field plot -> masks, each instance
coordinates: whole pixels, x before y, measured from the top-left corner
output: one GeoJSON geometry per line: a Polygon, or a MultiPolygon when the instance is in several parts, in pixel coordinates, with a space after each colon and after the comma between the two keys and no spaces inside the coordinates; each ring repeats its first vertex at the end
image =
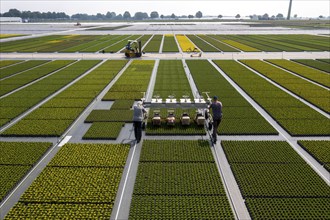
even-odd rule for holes
{"type": "MultiPolygon", "coordinates": [[[[123,60],[121,61],[108,61],[104,63],[99,67],[84,77],[76,83],[53,98],[36,110],[31,113],[24,119],[16,124],[5,132],[4,135],[35,136],[60,136],[68,127],[81,113],[88,105],[105,87],[117,74],[127,62],[123,60]],[[96,82],[92,80],[99,80],[96,82]],[[29,123],[31,125],[27,127],[29,123]]],[[[81,70],[83,73],[100,61],[79,61],[82,62],[90,62],[88,63],[84,63],[85,67],[81,66],[81,70]]]]}
{"type": "Polygon", "coordinates": [[[237,52],[240,50],[238,50],[233,47],[228,46],[228,45],[223,43],[220,41],[215,39],[210,36],[206,35],[198,35],[198,37],[202,38],[202,39],[211,44],[215,47],[219,49],[220,51],[227,52],[237,52]]]}
{"type": "Polygon", "coordinates": [[[328,141],[298,141],[299,145],[301,146],[307,151],[317,160],[330,172],[330,159],[329,150],[330,142],[328,141]]]}
{"type": "Polygon", "coordinates": [[[282,90],[273,85],[235,61],[224,61],[216,60],[215,63],[233,80],[261,106],[286,130],[293,136],[297,136],[310,135],[314,136],[325,135],[329,135],[329,125],[327,122],[327,118],[282,90]],[[252,85],[251,82],[255,82],[252,85]]]}
{"type": "MultiPolygon", "coordinates": [[[[275,41],[269,38],[265,35],[239,35],[237,36],[230,36],[231,39],[238,41],[257,48],[263,51],[267,51],[271,52],[282,51],[294,52],[301,51],[315,51],[316,49],[311,48],[303,46],[290,44],[291,43],[275,41]]],[[[288,38],[290,38],[289,35],[288,38]]]]}
{"type": "MultiPolygon", "coordinates": [[[[330,169],[329,146],[330,79],[329,36],[321,36],[326,30],[292,30],[278,27],[273,29],[269,25],[277,24],[255,23],[266,26],[251,29],[240,22],[230,26],[221,22],[189,22],[173,21],[162,24],[163,20],[145,23],[139,22],[121,25],[87,24],[82,29],[66,23],[54,24],[29,24],[31,31],[43,37],[25,37],[0,41],[0,140],[0,182],[1,218],[5,215],[4,219],[109,219],[113,217],[120,219],[245,219],[326,219],[330,219],[330,190],[326,178],[330,169]],[[194,119],[205,108],[195,109],[197,105],[181,104],[180,99],[208,98],[218,96],[223,105],[223,116],[218,132],[220,142],[212,143],[207,127],[208,123],[198,126],[194,119]],[[164,104],[146,103],[148,116],[141,142],[136,142],[132,124],[134,104],[145,96],[149,98],[176,99],[178,103],[164,104]],[[129,40],[141,40],[146,55],[136,59],[126,59],[122,53],[129,40]],[[161,116],[161,126],[152,125],[152,119],[156,112],[161,116]],[[168,125],[166,119],[172,111],[176,119],[174,126],[168,125]],[[181,117],[188,114],[190,118],[190,126],[181,125],[181,117]],[[196,58],[188,53],[197,48],[202,55],[196,58]],[[59,34],[52,36],[48,30],[59,34]]],[[[17,33],[27,33],[22,28],[25,24],[5,24],[20,28],[17,33]]]]}
{"type": "Polygon", "coordinates": [[[164,99],[168,98],[169,96],[173,96],[178,99],[182,98],[183,96],[187,96],[192,99],[193,97],[191,90],[185,71],[183,67],[183,63],[179,60],[161,60],[159,63],[155,85],[153,93],[153,96],[159,96],[164,99]]]}
{"type": "Polygon", "coordinates": [[[8,214],[7,219],[16,218],[36,218],[41,216],[44,218],[56,217],[60,216],[64,218],[94,218],[101,219],[110,218],[111,212],[129,149],[129,145],[93,144],[65,144],[57,154],[23,195],[20,200],[8,214]]]}
{"type": "MultiPolygon", "coordinates": [[[[243,60],[239,61],[247,65],[251,68],[257,71],[263,75],[281,85],[287,89],[323,110],[329,113],[330,111],[330,104],[328,100],[330,99],[330,94],[328,90],[307,81],[278,68],[259,60],[243,60]]],[[[328,75],[324,74],[323,78],[317,78],[318,82],[322,79],[323,84],[327,81],[328,75]]],[[[299,72],[304,71],[304,68],[298,70],[299,72]]]]}
{"type": "Polygon", "coordinates": [[[286,60],[265,60],[280,67],[297,74],[320,84],[329,88],[330,86],[330,75],[322,71],[312,68],[302,65],[301,64],[286,60]]]}
{"type": "Polygon", "coordinates": [[[277,42],[285,43],[291,45],[299,46],[305,48],[314,48],[311,50],[324,51],[329,51],[330,49],[328,38],[320,36],[310,35],[264,35],[263,37],[274,41],[277,42]]]}
{"type": "MultiPolygon", "coordinates": [[[[38,79],[62,68],[63,68],[73,62],[75,62],[71,60],[56,60],[51,62],[39,61],[40,62],[34,61],[35,62],[31,61],[33,63],[39,65],[45,63],[45,65],[37,66],[36,68],[30,69],[30,63],[27,64],[27,69],[24,70],[27,70],[11,77],[5,78],[4,79],[0,81],[1,88],[0,91],[0,95],[3,95],[12,91],[24,85],[32,82],[38,79]]],[[[16,73],[12,71],[9,71],[14,69],[16,68],[12,68],[6,72],[6,68],[3,74],[11,74],[11,75],[16,73]]],[[[25,63],[23,63],[21,69],[23,68],[25,63]]]]}
{"type": "Polygon", "coordinates": [[[0,195],[0,201],[2,201],[8,192],[17,184],[19,180],[23,178],[24,176],[40,158],[47,150],[52,144],[51,143],[33,142],[0,142],[0,150],[1,154],[0,163],[0,182],[1,186],[0,195]]]}
{"type": "MultiPolygon", "coordinates": [[[[183,35],[175,35],[176,38],[178,42],[180,47],[181,47],[182,52],[189,52],[193,51],[196,47],[196,45],[195,45],[191,42],[187,36],[183,35]]],[[[197,51],[199,51],[198,48],[197,51]]]]}
{"type": "Polygon", "coordinates": [[[0,66],[1,70],[5,68],[6,67],[10,66],[11,65],[17,64],[25,61],[23,60],[0,60],[0,66]]]}
{"type": "Polygon", "coordinates": [[[316,60],[300,59],[293,59],[295,60],[291,60],[296,62],[299,63],[300,63],[304,65],[309,66],[316,69],[326,72],[330,73],[330,64],[328,64],[328,63],[316,60]]]}
{"type": "Polygon", "coordinates": [[[107,101],[111,100],[111,101],[119,99],[122,100],[137,100],[141,99],[144,94],[141,93],[146,92],[154,65],[154,61],[140,60],[134,60],[130,65],[123,74],[102,99],[102,100],[107,101]]]}
{"type": "MultiPolygon", "coordinates": [[[[164,99],[169,98],[167,97],[172,96],[178,99],[182,98],[183,96],[188,97],[192,99],[193,97],[189,83],[181,61],[177,60],[162,60],[159,64],[157,74],[154,90],[153,92],[153,96],[158,96],[164,99]]],[[[153,126],[151,122],[154,112],[152,108],[149,114],[149,119],[147,124],[146,133],[148,135],[190,135],[205,135],[205,131],[203,126],[200,127],[195,124],[193,120],[196,114],[196,109],[174,109],[175,113],[176,121],[175,127],[167,126],[165,120],[168,114],[166,109],[161,109],[160,114],[162,118],[162,126],[153,126]],[[180,117],[184,112],[188,113],[191,119],[191,122],[189,126],[182,126],[180,122],[180,117]]]]}
{"type": "Polygon", "coordinates": [[[94,123],[90,129],[85,135],[84,139],[96,138],[97,136],[101,139],[116,139],[120,132],[121,128],[125,122],[131,122],[133,115],[132,110],[130,110],[134,100],[139,99],[144,95],[142,93],[146,91],[148,86],[152,71],[154,63],[154,61],[134,61],[126,70],[123,74],[102,99],[103,101],[110,100],[116,100],[113,108],[109,110],[93,110],[86,119],[84,123],[94,123]],[[109,130],[107,131],[103,130],[105,125],[109,130]],[[122,122],[120,123],[113,123],[115,122],[122,122]]]}
{"type": "Polygon", "coordinates": [[[218,52],[220,51],[216,48],[207,43],[201,39],[194,35],[187,35],[188,38],[199,48],[204,52],[218,52]]]}
{"type": "MultiPolygon", "coordinates": [[[[114,53],[120,51],[127,45],[127,41],[126,41],[122,39],[123,40],[119,40],[118,43],[113,44],[105,48],[104,51],[107,52],[114,53]]],[[[130,37],[126,40],[135,40],[139,39],[142,35],[133,35],[129,36],[126,37],[130,37]]]]}
{"type": "Polygon", "coordinates": [[[168,217],[178,219],[233,219],[233,215],[222,184],[221,179],[212,156],[211,150],[207,141],[152,141],[146,140],[143,144],[137,176],[135,183],[132,201],[130,209],[130,219],[163,219],[168,217]]]}
{"type": "MultiPolygon", "coordinates": [[[[1,98],[0,103],[1,113],[2,122],[1,126],[30,108],[65,85],[71,81],[70,77],[76,78],[80,73],[78,68],[78,71],[67,74],[67,70],[70,72],[74,70],[71,68],[77,68],[85,62],[79,61],[83,63],[78,63],[71,65],[71,66],[41,80],[8,96],[1,98]],[[66,77],[60,80],[59,78],[63,77],[64,76],[66,77]]],[[[72,62],[73,61],[59,61],[61,60],[52,62],[54,64],[53,68],[57,68],[62,67],[72,62]],[[55,65],[58,64],[59,66],[55,65]]],[[[18,83],[27,82],[24,78],[20,81],[16,81],[11,79],[18,77],[22,77],[19,75],[6,80],[12,80],[13,85],[8,85],[7,89],[10,88],[20,86],[14,83],[18,83]]],[[[32,73],[32,75],[28,77],[35,77],[32,73]]]]}
{"type": "Polygon", "coordinates": [[[71,52],[75,52],[82,51],[91,47],[99,44],[104,42],[108,42],[108,41],[113,39],[117,37],[118,36],[108,35],[102,36],[96,36],[94,40],[88,41],[86,43],[82,43],[68,48],[66,48],[58,52],[66,52],[70,53],[71,52]]]}
{"type": "Polygon", "coordinates": [[[330,189],[327,185],[286,142],[274,141],[222,141],[222,145],[231,166],[252,218],[257,219],[297,218],[302,219],[318,219],[316,218],[326,219],[330,217],[329,207],[329,203],[322,203],[329,199],[330,189]]]}
{"type": "Polygon", "coordinates": [[[121,130],[124,125],[124,123],[116,122],[94,122],[90,128],[83,137],[83,139],[102,139],[115,140],[118,136],[121,130]]]}
{"type": "Polygon", "coordinates": [[[317,60],[322,62],[329,63],[330,65],[330,59],[317,59],[317,60]]]}
{"type": "Polygon", "coordinates": [[[222,135],[234,135],[239,134],[243,135],[256,134],[264,135],[277,134],[277,132],[255,109],[244,99],[208,61],[204,60],[187,60],[188,67],[200,94],[205,91],[210,92],[210,96],[212,97],[216,95],[218,96],[223,105],[223,121],[219,128],[218,133],[222,135]]]}
{"type": "Polygon", "coordinates": [[[126,38],[130,36],[131,35],[122,35],[116,36],[118,35],[113,35],[108,38],[110,39],[103,40],[98,43],[91,46],[85,48],[80,51],[83,52],[98,52],[107,49],[109,47],[114,46],[114,45],[119,43],[125,39],[126,38]]]}
{"type": "MultiPolygon", "coordinates": [[[[17,64],[13,66],[6,67],[2,69],[1,68],[0,79],[2,79],[8,77],[14,74],[22,72],[34,67],[36,67],[45,63],[49,62],[49,60],[30,60],[25,62],[17,64]]],[[[14,62],[7,62],[8,64],[12,64],[14,62]]],[[[2,82],[3,81],[0,81],[0,85],[2,82]]]]}
{"type": "Polygon", "coordinates": [[[162,50],[162,52],[179,52],[179,50],[177,44],[175,40],[174,35],[171,35],[165,34],[164,38],[164,42],[162,50]]]}
{"type": "Polygon", "coordinates": [[[150,41],[149,42],[144,49],[145,52],[156,52],[158,53],[160,49],[161,42],[163,37],[163,35],[154,35],[150,41]]]}
{"type": "MultiPolygon", "coordinates": [[[[140,40],[141,42],[141,47],[143,48],[152,36],[153,35],[142,35],[142,36],[135,39],[136,38],[131,38],[128,40],[140,40]]],[[[121,48],[122,50],[120,52],[124,53],[122,52],[124,52],[124,50],[125,49],[121,48]]],[[[126,46],[127,42],[126,40],[124,47],[126,46]]]]}
{"type": "Polygon", "coordinates": [[[25,35],[15,34],[0,34],[0,39],[10,38],[15,37],[23,36],[25,35]]]}
{"type": "Polygon", "coordinates": [[[235,40],[232,40],[232,38],[228,38],[227,35],[223,36],[217,35],[207,35],[210,36],[212,38],[216,39],[224,43],[240,50],[246,52],[259,52],[260,50],[256,48],[250,46],[239,42],[235,40]]]}
{"type": "Polygon", "coordinates": [[[58,51],[84,43],[91,41],[96,38],[94,36],[74,35],[52,35],[43,37],[27,39],[2,43],[1,42],[1,47],[0,51],[3,52],[53,52],[58,51]]]}

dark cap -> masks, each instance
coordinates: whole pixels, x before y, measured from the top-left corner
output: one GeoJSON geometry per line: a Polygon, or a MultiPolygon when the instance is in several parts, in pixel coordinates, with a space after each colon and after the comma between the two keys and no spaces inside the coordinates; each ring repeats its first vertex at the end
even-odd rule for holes
{"type": "Polygon", "coordinates": [[[218,100],[218,97],[216,96],[213,97],[214,100],[218,100]]]}

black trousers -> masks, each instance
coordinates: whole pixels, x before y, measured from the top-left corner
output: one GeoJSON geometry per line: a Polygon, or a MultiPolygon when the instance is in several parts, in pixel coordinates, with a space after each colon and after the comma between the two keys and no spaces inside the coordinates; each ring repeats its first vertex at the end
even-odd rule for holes
{"type": "Polygon", "coordinates": [[[221,119],[214,119],[213,122],[213,134],[212,135],[214,140],[216,141],[217,139],[217,131],[219,126],[221,122],[221,119]]]}
{"type": "Polygon", "coordinates": [[[142,122],[140,121],[134,121],[133,124],[134,128],[134,132],[136,140],[139,142],[141,140],[142,134],[142,122]]]}

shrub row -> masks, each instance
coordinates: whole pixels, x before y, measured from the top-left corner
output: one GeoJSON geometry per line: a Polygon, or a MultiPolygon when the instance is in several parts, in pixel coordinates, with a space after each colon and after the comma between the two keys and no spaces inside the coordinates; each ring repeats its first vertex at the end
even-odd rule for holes
{"type": "Polygon", "coordinates": [[[149,52],[157,52],[158,54],[160,47],[161,43],[163,36],[164,35],[154,35],[150,41],[149,42],[144,49],[144,51],[149,52]]]}
{"type": "Polygon", "coordinates": [[[259,52],[260,50],[258,49],[247,45],[236,41],[237,40],[232,40],[226,36],[215,35],[211,35],[212,38],[219,40],[222,42],[227,44],[242,51],[249,52],[259,52]]]}
{"type": "Polygon", "coordinates": [[[116,140],[121,130],[124,125],[124,123],[118,122],[94,122],[87,132],[85,134],[83,137],[83,139],[99,139],[116,140]]]}
{"type": "Polygon", "coordinates": [[[246,199],[246,203],[252,218],[255,219],[318,219],[330,219],[330,206],[327,198],[303,198],[305,199],[297,198],[259,198],[255,199],[246,199]]]}
{"type": "Polygon", "coordinates": [[[163,52],[179,52],[179,50],[177,44],[175,40],[174,35],[166,35],[165,33],[163,46],[162,51],[163,52]]]}
{"type": "Polygon", "coordinates": [[[101,43],[110,40],[108,39],[112,39],[115,37],[112,35],[98,35],[100,36],[95,36],[92,40],[84,41],[80,44],[70,47],[64,49],[58,52],[78,52],[90,47],[97,45],[101,43]]]}
{"type": "Polygon", "coordinates": [[[326,73],[319,70],[302,65],[288,60],[265,60],[280,67],[295,73],[301,76],[306,78],[323,85],[329,88],[330,86],[329,74],[326,73]]]}
{"type": "Polygon", "coordinates": [[[23,218],[27,216],[33,218],[43,217],[44,218],[83,218],[92,216],[92,218],[99,219],[110,218],[111,210],[113,206],[126,159],[129,149],[129,145],[93,144],[68,144],[63,146],[55,157],[36,179],[21,197],[18,204],[8,213],[7,217],[15,216],[15,218],[23,218]],[[54,208],[59,208],[54,212],[54,208]]]}
{"type": "Polygon", "coordinates": [[[242,60],[241,62],[247,65],[251,68],[257,71],[263,75],[281,85],[292,92],[315,105],[327,112],[330,112],[330,104],[327,100],[323,100],[323,98],[329,99],[329,92],[328,90],[311,83],[305,80],[295,76],[285,71],[264,62],[259,60],[242,60]]]}
{"type": "Polygon", "coordinates": [[[218,172],[215,164],[207,141],[156,141],[146,140],[143,144],[141,155],[130,210],[130,219],[143,219],[148,218],[163,219],[167,218],[176,219],[188,218],[199,219],[203,218],[208,219],[217,219],[221,218],[232,219],[233,215],[228,201],[218,172]]]}
{"type": "MultiPolygon", "coordinates": [[[[3,79],[5,80],[0,81],[1,88],[0,91],[0,95],[3,95],[33,81],[38,79],[51,73],[66,66],[73,62],[74,61],[56,60],[58,61],[49,62],[39,67],[29,70],[27,70],[31,67],[30,64],[26,67],[27,71],[9,78],[3,79]]],[[[41,60],[40,64],[37,60],[33,65],[36,66],[46,62],[41,60]]],[[[24,66],[24,63],[20,64],[24,66]]],[[[35,86],[33,86],[29,88],[33,88],[35,86]]]]}
{"type": "Polygon", "coordinates": [[[155,141],[144,141],[143,146],[140,157],[140,162],[160,162],[164,163],[169,162],[212,162],[213,164],[214,160],[209,143],[207,141],[197,140],[199,141],[183,140],[172,141],[164,140],[157,140],[157,144],[155,144],[155,141]]]}
{"type": "MultiPolygon", "coordinates": [[[[5,131],[3,135],[14,136],[59,136],[65,132],[65,131],[87,106],[105,87],[116,75],[123,67],[126,63],[126,61],[108,61],[81,79],[76,83],[50,100],[46,103],[13,126],[5,131]],[[89,80],[97,77],[104,81],[95,87],[88,84],[89,80]],[[81,98],[78,100],[73,98],[81,98]],[[46,123],[48,119],[50,123],[46,123]]],[[[83,73],[100,61],[79,61],[82,62],[88,62],[84,65],[77,69],[83,73]]]]}
{"type": "Polygon", "coordinates": [[[223,105],[224,116],[218,131],[218,133],[225,135],[240,134],[277,134],[276,130],[241,96],[219,72],[206,60],[186,60],[187,63],[195,83],[200,94],[203,92],[209,92],[210,97],[217,96],[223,105]],[[248,110],[248,114],[244,113],[248,110]]]}
{"type": "Polygon", "coordinates": [[[220,51],[216,48],[207,43],[203,40],[194,35],[187,35],[188,38],[200,49],[204,52],[218,52],[220,51]]]}
{"type": "MultiPolygon", "coordinates": [[[[141,42],[141,47],[143,48],[144,46],[152,36],[153,35],[141,35],[143,36],[138,36],[134,38],[135,37],[129,39],[134,39],[142,41],[141,42]]],[[[125,49],[124,47],[124,49],[119,52],[122,52],[123,53],[125,49]]],[[[125,47],[127,43],[128,42],[126,42],[125,47]]],[[[132,35],[135,36],[137,35],[132,35]]]]}
{"type": "Polygon", "coordinates": [[[102,41],[92,46],[82,49],[81,52],[95,52],[105,50],[106,48],[116,44],[120,42],[124,39],[128,37],[127,35],[112,35],[111,37],[110,35],[110,40],[108,40],[102,41]]]}
{"type": "Polygon", "coordinates": [[[323,62],[318,60],[299,59],[293,59],[295,60],[291,60],[297,62],[310,67],[326,72],[330,73],[330,63],[323,62]]]}
{"type": "Polygon", "coordinates": [[[157,74],[153,95],[157,95],[164,99],[171,95],[178,99],[182,98],[183,95],[189,96],[189,98],[193,99],[193,96],[191,90],[182,62],[179,60],[162,60],[159,64],[157,74]]]}
{"type": "Polygon", "coordinates": [[[298,144],[301,146],[308,152],[317,160],[330,172],[330,156],[328,152],[329,150],[329,141],[298,141],[298,144]]]}
{"type": "Polygon", "coordinates": [[[212,35],[197,35],[201,38],[207,42],[211,44],[220,50],[224,52],[237,52],[240,51],[236,49],[225,44],[220,41],[213,38],[212,39],[212,35]]]}
{"type": "Polygon", "coordinates": [[[181,47],[182,52],[189,52],[193,50],[195,50],[193,49],[197,47],[191,42],[187,36],[183,35],[175,35],[176,38],[178,42],[180,47],[181,47]]]}
{"type": "Polygon", "coordinates": [[[0,67],[3,71],[4,68],[8,68],[8,66],[20,63],[21,62],[26,62],[23,60],[0,60],[0,67]]]}
{"type": "Polygon", "coordinates": [[[106,218],[110,218],[111,212],[113,205],[112,203],[32,203],[18,202],[14,207],[8,214],[5,219],[34,219],[38,218],[47,219],[91,219],[106,218]]]}
{"type": "Polygon", "coordinates": [[[126,70],[123,74],[113,86],[101,100],[105,101],[121,99],[138,100],[143,96],[142,92],[146,92],[154,65],[154,61],[148,60],[134,60],[131,64],[126,70]]]}
{"type": "Polygon", "coordinates": [[[235,61],[221,61],[219,60],[214,62],[233,80],[246,92],[260,105],[284,128],[293,136],[310,135],[325,135],[329,134],[328,127],[325,122],[327,119],[314,110],[275,86],[265,80],[235,61]]]}
{"type": "MultiPolygon", "coordinates": [[[[105,48],[104,47],[105,52],[109,52],[112,53],[120,51],[127,45],[127,40],[123,41],[119,40],[121,41],[115,41],[117,42],[113,44],[109,44],[111,45],[109,46],[105,48]]],[[[131,35],[129,38],[129,40],[136,40],[142,36],[140,35],[131,35]]],[[[128,37],[127,35],[126,37],[128,37]]]]}
{"type": "MultiPolygon", "coordinates": [[[[25,71],[31,68],[38,66],[47,62],[49,62],[49,60],[31,60],[24,62],[16,64],[17,65],[10,66],[3,69],[1,69],[0,78],[1,79],[3,79],[4,78],[20,72],[25,71]]],[[[13,63],[9,62],[8,65],[12,64],[13,63]]]]}
{"type": "MultiPolygon", "coordinates": [[[[8,96],[0,100],[0,105],[1,111],[8,112],[5,114],[1,114],[1,118],[7,119],[4,124],[8,122],[30,108],[48,96],[52,94],[82,74],[97,63],[99,61],[79,61],[70,66],[59,71],[39,81],[8,96]],[[15,114],[9,111],[4,111],[8,108],[12,108],[15,107],[20,107],[15,114]]],[[[53,64],[58,64],[65,65],[73,61],[54,61],[53,64]]]]}
{"type": "Polygon", "coordinates": [[[1,184],[0,193],[0,202],[10,191],[24,176],[41,157],[47,150],[52,144],[51,143],[33,142],[0,142],[0,150],[1,154],[0,163],[0,186],[1,184]]]}
{"type": "MultiPolygon", "coordinates": [[[[315,172],[291,147],[287,142],[277,141],[222,141],[221,143],[226,155],[229,159],[230,165],[243,196],[246,201],[247,206],[252,218],[261,219],[273,217],[278,218],[283,216],[297,218],[294,214],[298,211],[304,209],[311,210],[310,203],[312,201],[319,202],[329,198],[330,188],[315,172]]],[[[314,219],[319,218],[323,219],[330,214],[325,206],[318,206],[318,212],[309,212],[306,217],[314,219]]]]}

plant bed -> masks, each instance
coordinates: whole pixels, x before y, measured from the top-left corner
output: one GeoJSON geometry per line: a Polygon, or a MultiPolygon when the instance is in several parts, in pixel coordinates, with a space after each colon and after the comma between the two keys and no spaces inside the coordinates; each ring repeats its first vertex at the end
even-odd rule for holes
{"type": "Polygon", "coordinates": [[[122,168],[125,166],[126,160],[129,150],[130,145],[120,144],[83,144],[69,143],[64,145],[48,165],[50,167],[113,167],[122,168]]]}
{"type": "Polygon", "coordinates": [[[122,109],[126,110],[131,109],[134,103],[134,100],[117,100],[112,104],[111,109],[113,110],[117,110],[122,109]]]}
{"type": "Polygon", "coordinates": [[[174,141],[176,140],[171,141],[165,140],[144,140],[143,147],[141,151],[140,162],[158,162],[162,163],[171,162],[207,162],[214,163],[214,158],[213,158],[209,142],[200,140],[196,141],[192,140],[180,140],[174,141]]]}
{"type": "Polygon", "coordinates": [[[113,202],[109,203],[48,203],[46,202],[34,203],[18,202],[11,210],[7,215],[5,219],[36,219],[40,218],[49,219],[102,219],[110,219],[111,213],[113,206],[113,202]]]}
{"type": "Polygon", "coordinates": [[[302,147],[318,161],[330,172],[329,166],[330,164],[330,156],[328,152],[329,150],[329,141],[298,141],[298,144],[302,147]]]}
{"type": "Polygon", "coordinates": [[[83,139],[101,139],[116,140],[121,130],[124,125],[124,123],[118,122],[94,122],[87,132],[85,134],[83,137],[83,139]]]}
{"type": "Polygon", "coordinates": [[[85,123],[100,122],[132,122],[133,118],[133,111],[131,110],[93,110],[90,114],[85,120],[85,123]]]}

